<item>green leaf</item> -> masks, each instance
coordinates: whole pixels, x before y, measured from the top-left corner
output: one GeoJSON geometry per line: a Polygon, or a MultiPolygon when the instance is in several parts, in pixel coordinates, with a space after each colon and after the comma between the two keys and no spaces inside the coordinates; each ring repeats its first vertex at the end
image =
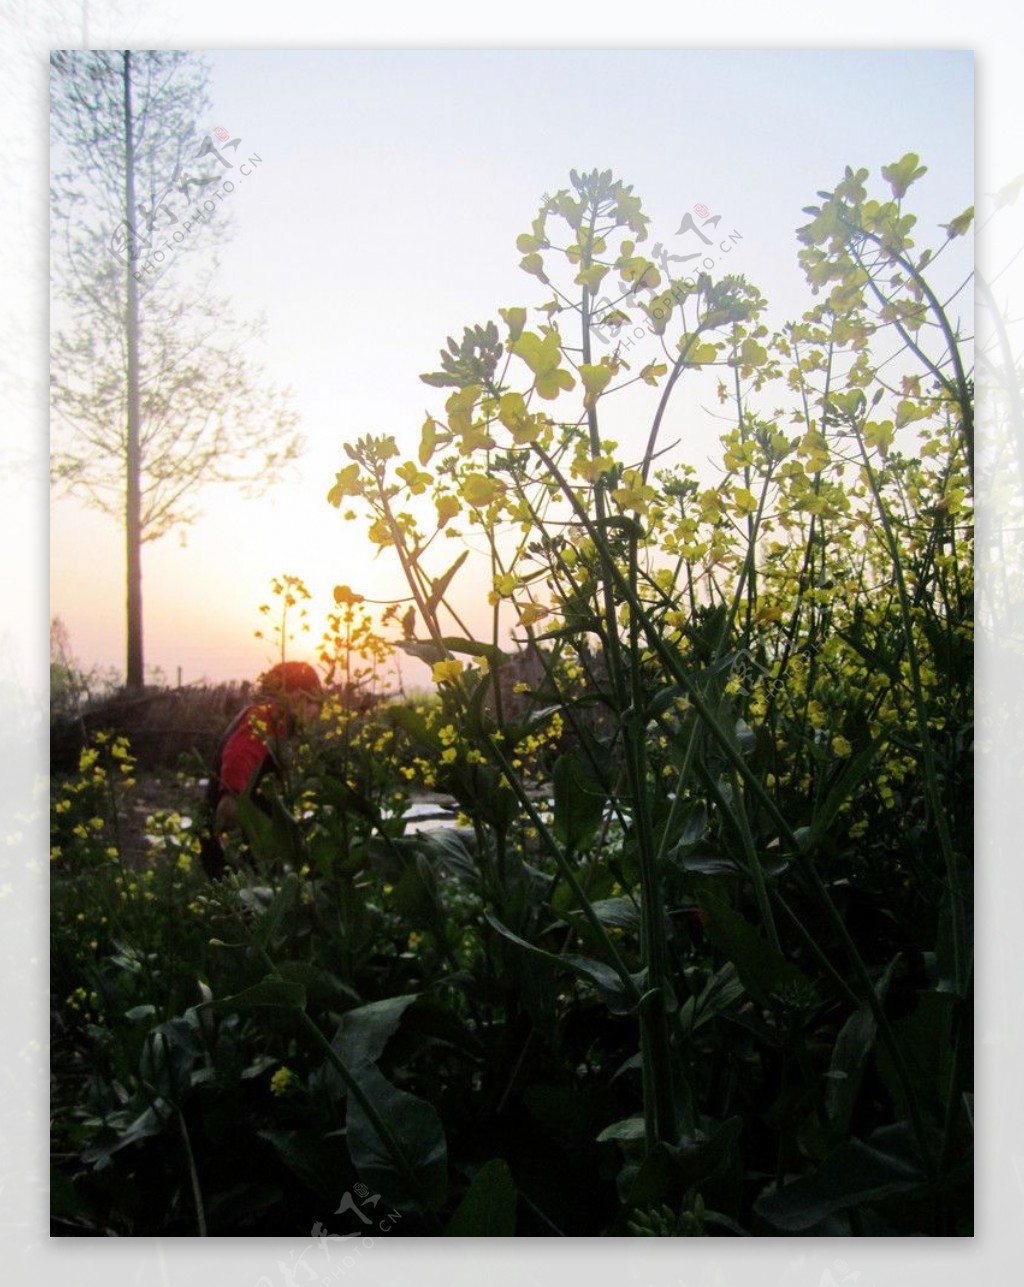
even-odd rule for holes
{"type": "Polygon", "coordinates": [[[824,799],[816,809],[811,825],[802,836],[801,846],[805,853],[812,854],[824,838],[829,828],[842,807],[855,793],[874,767],[878,751],[885,738],[878,737],[845,764],[843,769],[833,783],[824,799]]]}
{"type": "MultiPolygon", "coordinates": [[[[445,659],[446,654],[444,648],[432,641],[408,640],[397,640],[395,644],[408,654],[431,666],[445,659]]],[[[410,708],[401,707],[396,710],[404,711],[410,708]]]]}
{"type": "Polygon", "coordinates": [[[199,1004],[195,1009],[233,1012],[256,1008],[305,1008],[305,987],[300,983],[268,976],[260,982],[230,996],[199,1004]]]}
{"type": "Polygon", "coordinates": [[[117,1131],[115,1138],[90,1146],[81,1153],[82,1162],[92,1163],[98,1171],[108,1165],[112,1155],[129,1145],[160,1134],[176,1116],[174,1108],[165,1098],[157,1097],[152,1104],[124,1128],[117,1131]]]}
{"type": "Polygon", "coordinates": [[[49,1206],[51,1219],[80,1223],[98,1224],[99,1218],[94,1208],[77,1189],[74,1180],[51,1165],[50,1169],[49,1206]]]}
{"type": "MultiPolygon", "coordinates": [[[[825,1107],[836,1139],[840,1139],[846,1136],[862,1080],[864,1068],[874,1046],[877,1030],[877,1026],[870,1007],[865,1003],[851,1014],[840,1030],[833,1048],[825,1096],[825,1107]]],[[[897,954],[892,960],[874,987],[880,1001],[884,1000],[895,968],[900,958],[897,954]]]]}
{"type": "Polygon", "coordinates": [[[344,1175],[346,1160],[337,1138],[327,1139],[320,1129],[298,1130],[262,1129],[256,1135],[270,1144],[287,1168],[331,1209],[345,1186],[344,1175]]]}
{"type": "Polygon", "coordinates": [[[635,903],[627,897],[611,897],[592,901],[591,907],[600,922],[604,925],[634,932],[638,932],[640,928],[640,913],[635,903]]]}
{"type": "Polygon", "coordinates": [[[480,871],[472,853],[463,838],[454,827],[435,827],[421,833],[416,837],[417,843],[433,856],[438,865],[444,867],[460,880],[474,888],[479,888],[481,879],[480,871]]]}
{"type": "Polygon", "coordinates": [[[362,1062],[377,1062],[389,1040],[398,1029],[405,1011],[418,1000],[418,992],[376,1001],[355,1008],[342,1015],[331,1044],[343,1062],[350,1066],[362,1062]]]}
{"type": "Polygon", "coordinates": [[[688,1036],[713,1018],[729,1009],[743,995],[744,989],[734,964],[730,960],[710,977],[698,997],[690,997],[679,1009],[679,1023],[681,1032],[688,1036]]]}
{"type": "Polygon", "coordinates": [[[809,1000],[814,993],[809,982],[798,968],[790,963],[744,918],[715,896],[702,892],[700,896],[701,903],[707,913],[704,931],[709,940],[733,962],[744,988],[761,1005],[768,1006],[780,995],[805,995],[809,1000]]]}
{"type": "Polygon", "coordinates": [[[284,918],[298,902],[299,880],[293,871],[286,875],[279,890],[265,911],[260,917],[251,936],[252,945],[259,948],[267,948],[271,943],[284,918]]]}
{"type": "Polygon", "coordinates": [[[554,832],[559,841],[568,848],[578,851],[585,848],[593,838],[602,822],[607,798],[606,790],[590,771],[589,767],[578,756],[560,755],[553,768],[554,808],[554,832]]]}
{"type": "Polygon", "coordinates": [[[759,1214],[777,1228],[786,1232],[800,1233],[815,1226],[835,1212],[868,1203],[879,1203],[900,1194],[912,1193],[927,1184],[927,1177],[914,1145],[913,1132],[907,1122],[881,1127],[865,1141],[853,1139],[839,1146],[817,1170],[777,1190],[762,1195],[754,1205],[759,1214]]]}
{"type": "Polygon", "coordinates": [[[645,1139],[645,1122],[643,1116],[634,1115],[620,1120],[605,1128],[597,1137],[597,1142],[631,1143],[645,1139]]]}
{"type": "MultiPolygon", "coordinates": [[[[949,1084],[950,1066],[953,1055],[951,1036],[953,1016],[960,1002],[954,993],[946,991],[927,991],[920,993],[914,1010],[904,1018],[892,1022],[892,1031],[901,1049],[920,1101],[942,1112],[946,1090],[949,1084]]],[[[900,1116],[909,1112],[903,1085],[887,1048],[879,1043],[875,1051],[876,1066],[900,1116]]]]}
{"type": "Polygon", "coordinates": [[[347,1125],[347,1143],[352,1162],[362,1181],[380,1192],[387,1202],[404,1211],[437,1210],[443,1205],[447,1192],[447,1148],[443,1129],[436,1110],[428,1103],[393,1086],[373,1064],[366,1063],[350,1069],[352,1077],[398,1143],[414,1179],[404,1175],[354,1093],[348,1096],[347,1125]]]}
{"type": "Polygon", "coordinates": [[[656,1144],[647,1155],[633,1180],[627,1199],[627,1205],[646,1207],[663,1203],[677,1207],[690,1187],[706,1183],[722,1171],[729,1163],[734,1154],[737,1141],[742,1129],[742,1118],[734,1116],[715,1126],[710,1136],[704,1130],[700,1139],[693,1137],[676,1146],[664,1142],[656,1144]]]}
{"type": "Polygon", "coordinates": [[[511,1237],[515,1235],[517,1193],[510,1169],[504,1159],[496,1158],[486,1163],[475,1175],[467,1191],[443,1232],[444,1236],[457,1237],[511,1237]]]}
{"type": "MultiPolygon", "coordinates": [[[[537,947],[518,936],[489,912],[484,911],[484,919],[502,936],[526,952],[572,973],[595,987],[612,1013],[621,1014],[631,1013],[636,1007],[638,999],[628,992],[623,981],[612,967],[593,959],[569,953],[558,955],[537,947]]],[[[639,991],[643,974],[630,975],[639,991]]]]}
{"type": "Polygon", "coordinates": [[[491,665],[500,666],[508,659],[508,654],[496,645],[472,639],[457,637],[445,636],[442,641],[446,649],[450,652],[459,653],[486,658],[491,665]]]}
{"type": "Polygon", "coordinates": [[[465,561],[469,553],[468,549],[462,552],[448,570],[440,577],[432,582],[431,591],[426,604],[428,616],[434,612],[445,594],[453,578],[465,561]]]}

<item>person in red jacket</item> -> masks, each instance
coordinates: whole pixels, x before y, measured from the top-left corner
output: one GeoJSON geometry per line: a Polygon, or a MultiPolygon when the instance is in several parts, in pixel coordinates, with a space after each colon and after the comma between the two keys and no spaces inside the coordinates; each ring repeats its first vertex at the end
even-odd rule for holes
{"type": "Polygon", "coordinates": [[[303,662],[283,662],[271,668],[259,680],[260,700],[244,708],[233,720],[223,735],[214,757],[207,793],[210,834],[203,839],[202,862],[210,878],[221,877],[226,867],[223,845],[225,837],[238,827],[237,799],[244,794],[259,801],[257,791],[260,783],[268,773],[282,773],[281,754],[285,742],[313,718],[323,696],[320,680],[313,667],[303,662]]]}

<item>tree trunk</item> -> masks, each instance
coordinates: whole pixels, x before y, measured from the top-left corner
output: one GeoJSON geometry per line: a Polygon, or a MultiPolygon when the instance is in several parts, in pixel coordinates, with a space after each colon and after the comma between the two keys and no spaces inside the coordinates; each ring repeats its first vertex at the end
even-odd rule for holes
{"type": "Polygon", "coordinates": [[[134,233],[136,212],[135,189],[135,165],[131,87],[131,54],[127,49],[124,53],[124,113],[126,230],[129,249],[127,264],[127,313],[126,317],[127,369],[126,507],[125,512],[126,554],[126,687],[131,691],[140,691],[144,684],[141,548],[141,487],[139,356],[139,325],[138,284],[135,274],[139,249],[134,233]]]}

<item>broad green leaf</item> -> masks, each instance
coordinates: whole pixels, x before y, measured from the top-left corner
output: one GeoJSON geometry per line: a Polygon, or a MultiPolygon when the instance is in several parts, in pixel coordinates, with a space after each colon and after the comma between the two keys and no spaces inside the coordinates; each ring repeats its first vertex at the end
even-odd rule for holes
{"type": "Polygon", "coordinates": [[[291,1130],[267,1128],[255,1133],[273,1147],[277,1155],[293,1174],[325,1203],[326,1209],[331,1210],[345,1187],[346,1161],[343,1150],[337,1138],[327,1138],[321,1129],[291,1130]]]}
{"type": "Polygon", "coordinates": [[[234,1012],[257,1008],[304,1008],[306,998],[304,986],[300,983],[268,976],[260,982],[229,996],[200,1004],[196,1009],[234,1012]]]}
{"type": "Polygon", "coordinates": [[[515,1235],[517,1194],[511,1172],[506,1162],[500,1158],[493,1158],[476,1172],[467,1191],[443,1232],[446,1237],[511,1237],[515,1235]]]}
{"type": "Polygon", "coordinates": [[[482,880],[479,868],[463,838],[454,827],[436,827],[417,836],[417,843],[422,844],[426,850],[432,854],[437,862],[467,884],[478,889],[482,880]]]}
{"type": "MultiPolygon", "coordinates": [[[[537,947],[521,938],[490,913],[485,911],[484,918],[502,936],[526,952],[559,967],[567,970],[596,987],[611,1012],[619,1014],[631,1013],[636,1007],[640,996],[632,996],[615,970],[599,961],[569,953],[558,955],[537,947]]],[[[631,978],[639,993],[642,975],[632,975],[631,978]]]]}
{"type": "Polygon", "coordinates": [[[444,574],[431,583],[431,591],[426,605],[428,614],[433,613],[444,596],[453,578],[468,557],[469,550],[464,550],[444,574]]]}
{"type": "Polygon", "coordinates": [[[446,636],[441,640],[444,646],[449,652],[462,653],[473,656],[486,658],[489,663],[494,666],[500,666],[508,659],[508,655],[497,645],[472,639],[450,636],[446,636]]]}
{"type": "Polygon", "coordinates": [[[438,1210],[443,1205],[447,1192],[447,1148],[443,1129],[436,1111],[430,1104],[392,1085],[372,1063],[350,1068],[351,1075],[384,1124],[403,1155],[415,1181],[406,1176],[354,1093],[348,1094],[347,1143],[352,1162],[362,1181],[381,1193],[386,1201],[404,1211],[438,1210]]]}
{"type": "Polygon", "coordinates": [[[157,1097],[154,1102],[127,1126],[117,1132],[115,1137],[88,1147],[81,1154],[82,1161],[93,1164],[98,1171],[108,1165],[112,1155],[128,1145],[162,1133],[176,1117],[175,1109],[165,1098],[157,1097]]]}
{"type": "Polygon", "coordinates": [[[417,1001],[419,994],[413,993],[368,1003],[348,1011],[341,1018],[331,1045],[347,1067],[362,1062],[377,1062],[391,1037],[397,1031],[406,1010],[417,1001]]]}
{"type": "Polygon", "coordinates": [[[809,1004],[816,1000],[810,984],[801,971],[782,956],[752,925],[720,899],[709,893],[701,893],[701,903],[707,915],[703,932],[734,964],[745,989],[760,1005],[769,1006],[780,996],[809,1004]]]}
{"type": "MultiPolygon", "coordinates": [[[[891,1022],[892,1031],[900,1047],[920,1101],[940,1112],[944,1104],[944,1097],[949,1084],[950,1066],[953,1055],[951,1034],[953,1018],[957,1006],[963,1004],[952,991],[925,991],[919,994],[914,1010],[908,1016],[891,1022]]],[[[899,1114],[903,1116],[909,1112],[901,1079],[894,1066],[889,1050],[879,1042],[875,1050],[876,1066],[899,1114]]]]}
{"type": "Polygon", "coordinates": [[[875,766],[878,752],[885,738],[880,736],[848,761],[830,788],[825,798],[816,809],[811,825],[801,837],[801,847],[806,853],[813,854],[826,835],[830,826],[845,802],[851,798],[875,766]]]}
{"type": "Polygon", "coordinates": [[[611,897],[602,899],[595,899],[591,905],[596,916],[603,925],[636,932],[640,930],[640,913],[637,906],[631,899],[623,897],[611,897]]]}
{"type": "Polygon", "coordinates": [[[607,791],[590,772],[587,766],[578,756],[570,754],[558,757],[553,772],[554,802],[554,831],[560,842],[573,850],[583,849],[593,838],[601,824],[607,800],[607,791]]]}
{"type": "Polygon", "coordinates": [[[832,1053],[826,1088],[826,1109],[834,1135],[842,1137],[847,1132],[851,1115],[860,1087],[864,1066],[873,1046],[878,1027],[869,1007],[865,1004],[851,1014],[838,1034],[832,1053]]]}
{"type": "Polygon", "coordinates": [[[643,1116],[634,1115],[620,1120],[605,1128],[597,1137],[597,1142],[631,1143],[644,1140],[645,1136],[645,1122],[643,1116]]]}
{"type": "Polygon", "coordinates": [[[739,1116],[729,1118],[715,1127],[709,1135],[705,1130],[699,1139],[693,1137],[676,1146],[659,1142],[648,1154],[633,1179],[627,1199],[628,1205],[644,1207],[664,1203],[676,1207],[690,1187],[704,1184],[721,1172],[733,1158],[743,1123],[739,1116]]]}
{"type": "Polygon", "coordinates": [[[687,1035],[691,1035],[704,1024],[730,1008],[743,995],[744,987],[731,960],[710,977],[698,997],[691,997],[680,1007],[679,1016],[680,1030],[687,1035]]]}
{"type": "Polygon", "coordinates": [[[266,948],[271,944],[284,918],[295,906],[298,900],[299,882],[294,872],[289,872],[271,903],[260,917],[252,934],[251,941],[255,947],[266,948]]]}
{"type": "Polygon", "coordinates": [[[49,1184],[49,1210],[51,1219],[95,1226],[99,1232],[100,1218],[94,1208],[81,1193],[74,1180],[51,1164],[49,1184]]]}
{"type": "Polygon", "coordinates": [[[878,1129],[866,1140],[852,1139],[840,1145],[817,1170],[759,1198],[754,1207],[763,1218],[784,1232],[801,1233],[818,1224],[834,1212],[869,1203],[879,1203],[901,1194],[909,1194],[921,1189],[927,1182],[927,1176],[917,1152],[909,1124],[901,1122],[878,1129]]]}
{"type": "MultiPolygon", "coordinates": [[[[395,644],[408,654],[432,666],[438,662],[444,660],[446,653],[443,647],[431,641],[423,640],[396,640],[395,644]]],[[[411,716],[415,714],[411,707],[397,706],[389,710],[389,717],[405,727],[408,722],[402,713],[408,711],[411,716]]]]}

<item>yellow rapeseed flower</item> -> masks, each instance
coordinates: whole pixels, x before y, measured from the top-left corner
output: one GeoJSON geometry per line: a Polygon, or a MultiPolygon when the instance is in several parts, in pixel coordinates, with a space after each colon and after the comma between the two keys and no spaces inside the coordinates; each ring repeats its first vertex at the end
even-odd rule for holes
{"type": "Polygon", "coordinates": [[[434,664],[432,670],[432,677],[435,683],[457,682],[464,668],[463,663],[457,659],[446,659],[434,664]]]}
{"type": "Polygon", "coordinates": [[[287,1094],[299,1080],[296,1075],[287,1066],[282,1066],[274,1072],[270,1080],[270,1089],[272,1094],[279,1096],[287,1094]]]}

